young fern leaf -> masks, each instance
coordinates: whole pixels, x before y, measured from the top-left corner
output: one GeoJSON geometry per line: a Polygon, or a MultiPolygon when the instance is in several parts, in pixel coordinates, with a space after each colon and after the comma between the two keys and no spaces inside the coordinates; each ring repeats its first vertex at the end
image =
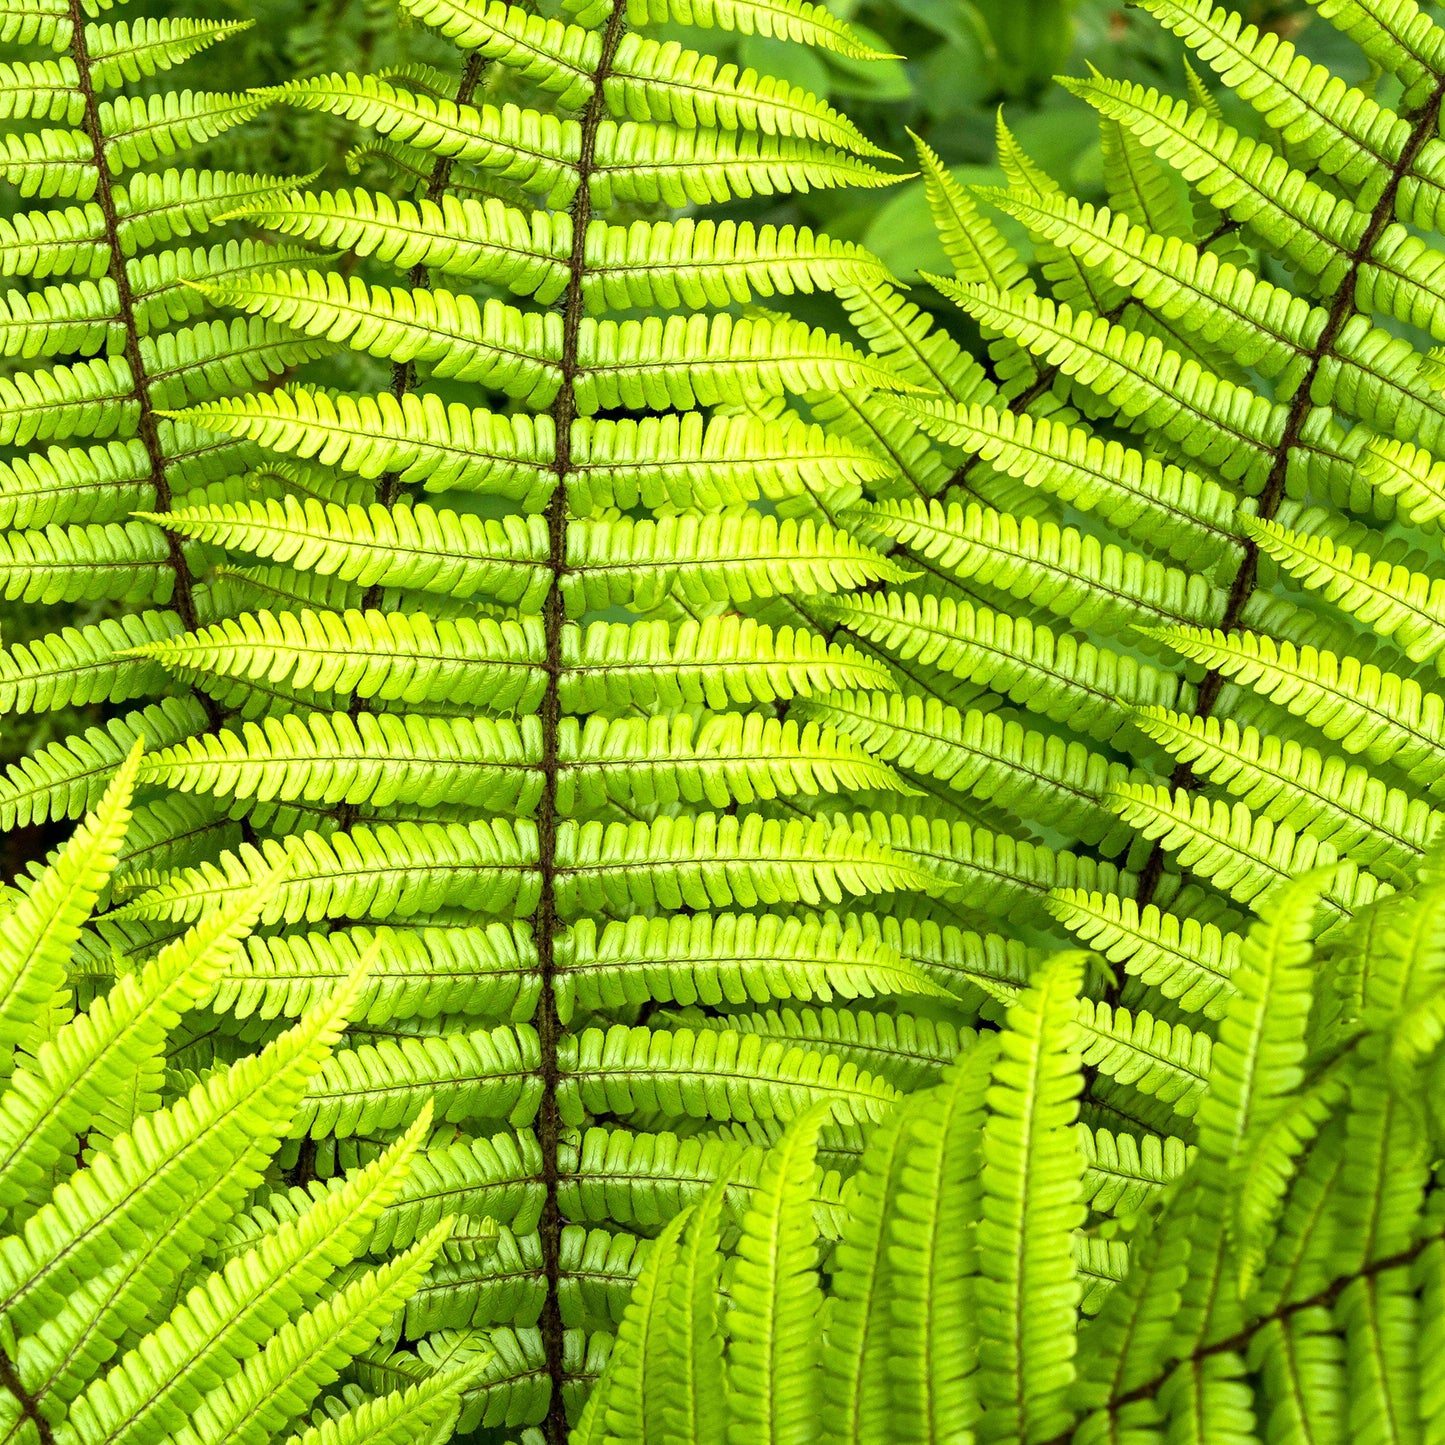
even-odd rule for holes
{"type": "Polygon", "coordinates": [[[770,1157],[753,1202],[742,1223],[742,1235],[725,1322],[730,1345],[726,1369],[734,1406],[728,1432],[729,1445],[765,1441],[772,1445],[801,1445],[813,1434],[820,1395],[821,1375],[816,1324],[822,1297],[814,1273],[815,1249],[808,1184],[818,1132],[827,1117],[828,1106],[820,1104],[796,1120],[770,1157]]]}
{"type": "MultiPolygon", "coordinates": [[[[267,880],[184,935],[83,1010],[24,1007],[47,998],[72,961],[80,930],[116,861],[140,755],[137,747],[119,769],[100,808],[36,878],[15,912],[27,925],[6,935],[18,961],[7,1012],[19,1062],[0,1093],[0,1195],[6,1210],[0,1253],[6,1343],[0,1354],[4,1418],[17,1439],[78,1440],[133,1445],[156,1439],[267,1439],[303,1424],[313,1400],[385,1325],[400,1293],[418,1281],[452,1228],[448,1218],[394,1264],[345,1272],[365,1251],[373,1224],[400,1191],[431,1120],[426,1109],[396,1143],[341,1186],[320,1193],[289,1219],[264,1223],[234,1269],[213,1273],[204,1257],[217,1233],[246,1208],[308,1085],[340,1038],[366,962],[259,1054],[219,1066],[188,1089],[165,1076],[165,1051],[254,922],[276,880],[267,880]],[[222,1433],[229,1418],[242,1433],[222,1433]]],[[[445,1419],[465,1378],[458,1373],[431,1391],[433,1419],[445,1419]]],[[[381,1421],[396,1411],[397,1401],[357,1396],[352,1407],[381,1421]]]]}
{"type": "Polygon", "coordinates": [[[95,814],[65,846],[32,890],[10,911],[0,948],[0,986],[4,986],[0,1009],[0,1063],[8,1076],[16,1048],[45,1016],[55,995],[65,986],[67,962],[113,868],[130,818],[130,805],[140,758],[140,743],[133,745],[95,814]]]}
{"type": "Polygon", "coordinates": [[[981,1139],[977,1301],[980,1361],[976,1391],[985,1411],[978,1428],[979,1438],[1024,1441],[1048,1439],[1068,1416],[1062,1402],[1073,1373],[1071,1358],[1079,1293],[1069,1244],[1071,1231],[1082,1222],[1082,1162],[1068,1128],[1076,1114],[1080,1078],[1074,1016],[1076,995],[1083,979],[1080,961],[1066,955],[1052,962],[1010,1011],[987,1093],[992,1112],[981,1139]]]}

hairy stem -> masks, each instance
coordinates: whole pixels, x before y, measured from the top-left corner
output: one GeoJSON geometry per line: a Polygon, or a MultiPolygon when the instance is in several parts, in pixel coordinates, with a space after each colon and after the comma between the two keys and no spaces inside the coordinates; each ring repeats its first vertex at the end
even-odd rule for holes
{"type": "Polygon", "coordinates": [[[579,337],[583,318],[587,231],[592,217],[590,185],[598,133],[606,112],[604,87],[625,29],[626,0],[612,0],[588,103],[582,117],[575,192],[570,207],[572,232],[567,285],[562,299],[563,335],[560,361],[561,383],[550,412],[555,434],[555,487],[546,509],[551,585],[543,608],[546,688],[541,703],[543,787],[537,810],[540,886],[535,928],[541,989],[536,1020],[543,1090],[537,1121],[545,1194],[539,1229],[546,1291],[540,1323],[551,1389],[544,1432],[548,1445],[566,1445],[568,1431],[563,1394],[565,1378],[565,1339],[559,1296],[562,1221],[558,1197],[561,1133],[558,1052],[562,1029],[556,1001],[556,935],[560,924],[556,898],[557,802],[564,610],[561,583],[566,567],[569,512],[565,482],[571,467],[571,432],[577,413],[574,384],[580,372],[579,337]]]}
{"type": "MultiPolygon", "coordinates": [[[[120,226],[106,154],[106,145],[86,38],[86,16],[80,0],[68,0],[71,29],[70,53],[78,74],[78,88],[85,104],[81,126],[91,143],[97,178],[95,198],[102,214],[109,259],[108,272],[118,295],[118,317],[124,332],[124,353],[139,406],[137,430],[146,452],[157,512],[169,512],[173,499],[166,471],[166,458],[150,393],[150,383],[142,355],[134,294],[121,245],[120,226]]],[[[168,530],[164,533],[174,577],[173,605],[187,631],[196,631],[195,579],[187,562],[179,535],[168,530]]],[[[221,712],[207,695],[200,694],[214,724],[221,712]]]]}
{"type": "MultiPolygon", "coordinates": [[[[1370,219],[1352,253],[1328,313],[1326,323],[1310,353],[1304,374],[1292,395],[1282,434],[1255,515],[1265,522],[1274,518],[1284,500],[1291,455],[1314,407],[1311,392],[1321,366],[1327,361],[1343,328],[1356,312],[1354,296],[1356,277],[1383,231],[1393,220],[1396,193],[1425,144],[1437,134],[1445,86],[1443,79],[1414,117],[1411,132],[1370,215],[1370,219]]],[[[1241,561],[1228,591],[1219,629],[1227,633],[1237,630],[1258,585],[1259,548],[1254,538],[1245,538],[1241,561]]],[[[1141,873],[1136,903],[1142,909],[1152,901],[1163,875],[1165,855],[1162,843],[1156,843],[1141,873]]],[[[1206,671],[1196,694],[1195,717],[1210,718],[1226,679],[1218,668],[1206,671]]],[[[1198,785],[1189,764],[1179,763],[1170,777],[1171,787],[1193,789],[1198,785]]],[[[1117,1001],[1116,988],[1110,1001],[1117,1001]]]]}

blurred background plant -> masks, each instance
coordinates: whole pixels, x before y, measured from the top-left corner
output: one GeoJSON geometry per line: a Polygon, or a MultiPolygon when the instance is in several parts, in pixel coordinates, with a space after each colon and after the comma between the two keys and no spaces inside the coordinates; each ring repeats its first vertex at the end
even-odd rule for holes
{"type": "MultiPolygon", "coordinates": [[[[1092,62],[1117,78],[1145,81],[1180,95],[1197,82],[1186,72],[1180,48],[1165,31],[1118,0],[826,0],[893,60],[877,63],[821,54],[759,36],[716,31],[708,42],[724,61],[787,78],[840,106],[873,139],[899,157],[900,177],[913,167],[913,135],[926,141],[963,184],[1004,184],[995,156],[1001,115],[1024,152],[1065,188],[1084,199],[1102,197],[1104,169],[1097,126],[1083,103],[1048,81],[1057,72],[1083,73],[1092,62]]],[[[393,0],[209,0],[207,17],[251,23],[244,33],[197,56],[187,67],[188,84],[209,90],[241,90],[331,71],[407,72],[410,85],[428,86],[427,66],[449,66],[455,54],[427,31],[401,23],[393,0]]],[[[922,271],[951,272],[930,217],[921,180],[902,179],[891,191],[830,191],[757,198],[733,207],[736,218],[807,226],[864,243],[906,283],[922,271]]],[[[320,186],[386,182],[376,173],[396,165],[383,151],[356,144],[357,136],[333,118],[278,105],[189,163],[296,176],[315,171],[320,186]]],[[[1301,0],[1260,0],[1239,5],[1249,19],[1294,41],[1302,50],[1360,83],[1358,55],[1301,0]]],[[[101,706],[0,719],[0,766],[106,717],[101,706]]],[[[7,876],[57,841],[43,830],[19,829],[0,843],[0,867],[7,876]]],[[[0,642],[8,646],[41,633],[41,607],[0,599],[0,642]]],[[[925,286],[912,297],[981,354],[982,344],[964,331],[966,320],[925,286]]],[[[124,8],[128,20],[194,12],[194,0],[135,0],[124,8]]],[[[351,359],[356,375],[343,378],[332,360],[327,378],[366,389],[389,384],[381,364],[351,359]]],[[[789,301],[794,314],[838,324],[825,298],[798,296],[789,301]]],[[[494,66],[483,84],[487,100],[510,100],[513,71],[494,66]]],[[[77,606],[72,626],[95,622],[108,608],[77,606]]],[[[395,195],[413,188],[414,178],[393,174],[389,187],[395,195]]],[[[1010,237],[1028,255],[1027,238],[1010,228],[1010,237]]],[[[4,205],[26,205],[6,186],[4,205]]],[[[1257,131],[1251,114],[1229,117],[1257,131]]],[[[18,278],[12,283],[26,289],[46,282],[18,278]]],[[[27,360],[14,357],[0,367],[25,367],[27,360]]],[[[540,0],[539,8],[552,14],[555,0],[540,0]]],[[[0,63],[20,55],[0,48],[0,63]]]]}

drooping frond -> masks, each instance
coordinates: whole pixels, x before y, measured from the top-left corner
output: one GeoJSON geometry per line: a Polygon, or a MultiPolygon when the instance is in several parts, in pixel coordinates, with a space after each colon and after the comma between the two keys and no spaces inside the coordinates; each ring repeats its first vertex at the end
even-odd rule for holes
{"type": "MultiPolygon", "coordinates": [[[[310,1406],[354,1356],[382,1334],[393,1311],[438,1256],[451,1230],[450,1217],[433,1223],[406,1252],[374,1269],[359,1264],[376,1220],[402,1190],[430,1121],[429,1107],[368,1165],[335,1188],[320,1191],[283,1219],[269,1218],[224,1271],[206,1259],[217,1235],[244,1212],[304,1098],[339,1040],[368,963],[364,958],[260,1052],[217,1067],[189,1086],[167,1075],[165,1054],[261,912],[277,879],[269,878],[176,939],[86,1008],[54,1006],[81,931],[115,863],[127,823],[140,750],[135,748],[98,809],[34,881],[7,930],[9,983],[3,1022],[9,1069],[0,1099],[0,1294],[6,1319],[4,1417],[19,1439],[36,1438],[34,1423],[43,1420],[52,1436],[136,1445],[159,1438],[219,1441],[247,1420],[265,1420],[270,1434],[304,1428],[310,1406]]],[[[349,1404],[360,1419],[450,1421],[469,1372],[456,1372],[409,1399],[357,1396],[349,1404]]]]}

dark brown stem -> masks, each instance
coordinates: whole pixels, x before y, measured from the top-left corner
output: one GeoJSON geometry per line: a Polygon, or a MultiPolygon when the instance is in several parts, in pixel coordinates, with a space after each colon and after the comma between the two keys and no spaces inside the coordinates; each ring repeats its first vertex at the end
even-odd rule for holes
{"type": "MultiPolygon", "coordinates": [[[[134,295],[120,241],[121,226],[112,188],[105,141],[86,40],[86,16],[80,0],[69,0],[69,16],[72,29],[70,51],[78,75],[77,86],[85,104],[81,124],[92,145],[97,178],[95,199],[101,211],[109,257],[108,273],[117,290],[118,316],[124,335],[124,353],[139,406],[137,430],[148,460],[157,513],[171,511],[172,497],[147,373],[142,354],[134,295]]],[[[178,535],[168,530],[164,533],[174,578],[173,605],[187,631],[196,631],[195,582],[178,535]]],[[[214,723],[221,716],[212,699],[202,693],[202,699],[214,723]]]]}
{"type": "MultiPolygon", "coordinates": [[[[1422,148],[1437,133],[1445,83],[1443,79],[1415,117],[1408,139],[1352,253],[1328,313],[1326,323],[1308,357],[1305,372],[1291,398],[1282,434],[1255,515],[1265,521],[1273,519],[1284,499],[1291,453],[1298,443],[1314,405],[1311,396],[1312,386],[1346,323],[1355,314],[1354,285],[1359,269],[1368,259],[1380,235],[1393,219],[1395,195],[1422,148]]],[[[1225,633],[1237,630],[1258,586],[1259,546],[1253,538],[1244,538],[1242,559],[1230,586],[1218,628],[1225,633]]],[[[1164,873],[1165,854],[1162,844],[1156,842],[1141,873],[1135,900],[1141,910],[1151,903],[1164,873]]],[[[1211,717],[1226,679],[1221,670],[1212,667],[1203,676],[1196,695],[1194,715],[1202,720],[1211,717]]],[[[1179,763],[1171,773],[1170,787],[1194,789],[1198,782],[1188,764],[1179,763]]],[[[1117,1002],[1119,987],[1109,990],[1105,1001],[1117,1002]]]]}
{"type": "Polygon", "coordinates": [[[560,923],[556,897],[557,797],[561,711],[562,638],[565,618],[561,586],[566,567],[569,514],[565,480],[571,468],[571,432],[577,413],[574,385],[580,371],[579,338],[585,307],[586,240],[592,213],[590,185],[598,133],[606,112],[604,86],[625,30],[625,0],[612,0],[588,103],[582,117],[575,192],[570,208],[572,230],[568,280],[564,295],[559,391],[549,410],[555,434],[555,488],[546,508],[551,585],[543,608],[546,688],[541,703],[543,788],[537,811],[540,887],[535,922],[540,988],[536,1022],[543,1089],[536,1127],[541,1152],[545,1197],[539,1226],[547,1291],[540,1321],[551,1389],[544,1433],[548,1445],[567,1445],[568,1431],[563,1394],[565,1379],[565,1337],[559,1297],[562,1223],[559,1197],[561,1122],[558,1104],[559,1069],[558,1054],[562,1030],[556,999],[556,934],[560,923]]]}
{"type": "MultiPolygon", "coordinates": [[[[1367,261],[1378,238],[1393,219],[1395,194],[1425,143],[1437,133],[1445,86],[1443,78],[1413,120],[1412,130],[1350,259],[1301,381],[1293,395],[1274,461],[1265,483],[1256,515],[1267,520],[1275,515],[1284,497],[1291,451],[1298,442],[1312,407],[1310,388],[1345,324],[1355,314],[1354,281],[1361,266],[1367,261]]],[[[1100,1407],[1113,1416],[1130,1405],[1152,1399],[1180,1366],[1199,1362],[1218,1354],[1243,1352],[1260,1331],[1310,1309],[1331,1307],[1352,1283],[1412,1265],[1422,1252],[1442,1236],[1430,1235],[1402,1251],[1370,1263],[1357,1273],[1339,1278],[1310,1296],[1289,1301],[1230,1335],[1204,1344],[1180,1359],[1173,1360],[1151,1379],[1116,1395],[1100,1407]]],[[[1258,545],[1246,538],[1243,557],[1228,592],[1220,626],[1225,632],[1237,628],[1257,587],[1258,545]]],[[[1141,876],[1137,898],[1141,908],[1150,901],[1162,876],[1163,850],[1157,843],[1141,876]]],[[[1224,685],[1222,674],[1212,668],[1202,680],[1196,700],[1196,716],[1208,718],[1224,685]]],[[[1191,770],[1180,764],[1170,781],[1176,788],[1196,786],[1191,770]]],[[[1075,1432],[1072,1428],[1044,1445],[1066,1445],[1075,1432]]],[[[1116,1001],[1118,990],[1114,987],[1109,1001],[1116,1001]]]]}
{"type": "MultiPolygon", "coordinates": [[[[1405,1249],[1367,1264],[1355,1273],[1339,1277],[1311,1295],[1288,1301],[1231,1334],[1199,1346],[1188,1354],[1169,1362],[1156,1376],[1114,1396],[1098,1409],[1114,1415],[1131,1405],[1153,1399],[1179,1367],[1196,1364],[1219,1355],[1246,1351],[1259,1332],[1273,1325],[1284,1324],[1303,1311],[1331,1308],[1352,1285],[1392,1271],[1411,1267],[1428,1248],[1442,1239],[1440,1234],[1430,1234],[1405,1249]]],[[[1041,1445],[1068,1445],[1077,1429],[1076,1424],[1041,1445]]]]}

